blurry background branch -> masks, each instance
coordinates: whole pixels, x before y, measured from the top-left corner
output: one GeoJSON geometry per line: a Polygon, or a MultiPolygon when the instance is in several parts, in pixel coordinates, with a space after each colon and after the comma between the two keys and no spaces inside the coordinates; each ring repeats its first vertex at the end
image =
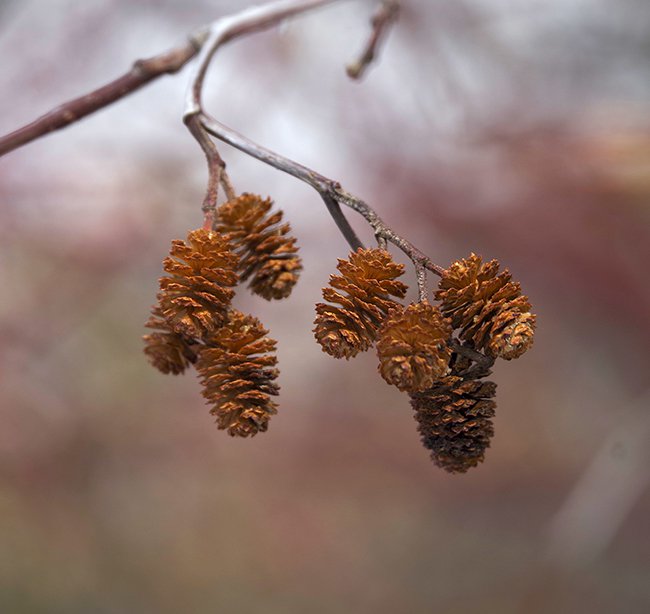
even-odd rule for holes
{"type": "Polygon", "coordinates": [[[363,75],[370,64],[375,60],[378,48],[382,39],[390,25],[397,19],[399,12],[399,4],[393,0],[384,0],[376,13],[371,20],[372,32],[364,50],[359,59],[355,62],[347,66],[347,74],[353,79],[360,79],[363,75]]]}

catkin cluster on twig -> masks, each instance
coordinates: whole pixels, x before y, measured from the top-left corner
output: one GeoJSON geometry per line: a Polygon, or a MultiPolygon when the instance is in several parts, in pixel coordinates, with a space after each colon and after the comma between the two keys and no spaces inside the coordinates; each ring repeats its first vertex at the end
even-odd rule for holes
{"type": "Polygon", "coordinates": [[[325,299],[340,306],[321,303],[316,304],[315,336],[324,351],[337,358],[349,358],[367,349],[376,342],[379,372],[386,382],[409,394],[423,444],[429,450],[436,465],[452,473],[464,472],[482,462],[494,430],[492,421],[495,411],[495,384],[484,380],[496,358],[512,359],[521,356],[532,344],[535,322],[528,300],[506,270],[498,275],[499,264],[496,260],[483,265],[481,258],[473,254],[444,270],[435,297],[441,305],[433,305],[425,300],[404,307],[391,297],[403,298],[407,287],[394,279],[403,271],[385,250],[359,250],[337,264],[341,275],[333,275],[323,293],[325,299]]]}
{"type": "MultiPolygon", "coordinates": [[[[350,359],[376,345],[379,373],[386,382],[409,395],[423,445],[428,449],[435,464],[448,472],[462,473],[482,462],[494,432],[496,384],[485,380],[495,359],[509,360],[520,357],[532,344],[536,322],[529,301],[507,270],[500,273],[496,259],[486,263],[474,253],[443,270],[435,298],[439,303],[429,303],[421,290],[419,302],[403,305],[408,288],[400,279],[405,269],[384,248],[358,249],[337,263],[338,274],[331,275],[329,285],[323,289],[324,302],[317,303],[314,335],[322,350],[336,358],[350,359]]],[[[161,278],[157,302],[146,325],[152,332],[144,336],[146,357],[162,373],[179,374],[194,365],[218,427],[233,436],[248,437],[267,430],[270,418],[278,411],[273,397],[278,396],[276,344],[258,319],[231,307],[236,285],[247,280],[250,290],[268,300],[288,297],[303,267],[288,223],[282,223],[282,212],[272,212],[272,200],[245,193],[220,205],[215,211],[213,228],[190,231],[185,241],[173,240],[169,256],[162,261],[166,275],[161,278]]]]}
{"type": "Polygon", "coordinates": [[[144,336],[144,351],[151,364],[163,373],[180,374],[194,364],[203,388],[203,395],[211,406],[210,412],[217,418],[217,426],[234,436],[247,437],[267,430],[270,417],[278,411],[271,397],[278,395],[275,343],[257,318],[242,313],[232,307],[234,288],[239,282],[252,278],[249,288],[266,299],[287,297],[296,283],[301,266],[295,239],[290,236],[289,224],[279,225],[283,212],[270,212],[272,201],[250,194],[244,194],[225,203],[218,209],[216,229],[199,229],[189,232],[186,241],[173,240],[169,256],[162,263],[167,275],[160,278],[158,300],[145,326],[155,331],[144,336]]]}

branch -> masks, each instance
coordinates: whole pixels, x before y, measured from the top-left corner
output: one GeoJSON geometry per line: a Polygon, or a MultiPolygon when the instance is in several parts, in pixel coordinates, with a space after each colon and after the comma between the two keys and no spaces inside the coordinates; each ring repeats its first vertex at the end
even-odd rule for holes
{"type": "MultiPolygon", "coordinates": [[[[219,19],[208,26],[200,29],[189,36],[186,44],[171,49],[152,57],[135,61],[131,69],[125,74],[97,89],[62,104],[35,120],[0,138],[0,156],[10,152],[51,132],[64,128],[134,92],[162,75],[176,73],[203,49],[202,58],[208,61],[218,46],[237,36],[269,27],[294,14],[340,0],[280,0],[280,1],[259,7],[253,7],[233,16],[219,19]]],[[[204,71],[208,64],[202,62],[204,71]]]]}
{"type": "Polygon", "coordinates": [[[213,228],[216,218],[216,208],[218,189],[225,171],[225,164],[212,140],[205,132],[197,121],[197,116],[190,116],[184,120],[186,125],[201,147],[205,154],[207,160],[209,173],[208,184],[202,207],[204,214],[204,228],[208,230],[213,228]]]}
{"type": "Polygon", "coordinates": [[[202,29],[191,35],[185,44],[147,59],[137,60],[129,71],[120,77],[97,89],[82,96],[66,102],[26,125],[0,138],[0,156],[10,152],[49,133],[63,128],[139,89],[162,75],[176,73],[199,52],[208,35],[208,30],[202,29]]]}
{"type": "Polygon", "coordinates": [[[399,12],[399,5],[397,1],[393,0],[384,0],[376,14],[373,17],[371,21],[372,30],[371,35],[362,54],[358,60],[352,64],[348,65],[346,70],[349,77],[353,79],[358,80],[362,77],[369,65],[374,61],[377,56],[378,49],[383,38],[389,28],[397,19],[399,12]]]}
{"type": "MultiPolygon", "coordinates": [[[[291,175],[307,183],[317,191],[326,202],[330,199],[341,205],[345,205],[360,214],[371,226],[378,241],[390,242],[405,253],[418,269],[423,268],[440,275],[444,272],[443,268],[435,264],[423,253],[407,240],[395,233],[367,203],[343,190],[339,183],[301,164],[283,156],[254,142],[211,117],[202,111],[199,115],[201,123],[205,130],[220,140],[253,157],[275,168],[291,175]]],[[[352,241],[348,240],[352,248],[356,249],[352,241]]],[[[354,232],[350,227],[350,233],[354,232]]]]}
{"type": "Polygon", "coordinates": [[[269,28],[290,17],[341,0],[277,0],[271,3],[246,9],[234,15],[223,17],[213,22],[209,27],[207,39],[202,47],[192,78],[186,101],[184,117],[202,112],[201,95],[205,76],[210,62],[218,48],[229,41],[240,36],[269,28]]]}
{"type": "MultiPolygon", "coordinates": [[[[304,181],[318,191],[339,228],[353,250],[363,245],[339,208],[342,203],[362,215],[373,229],[379,245],[385,247],[385,242],[391,242],[403,251],[412,261],[416,268],[419,296],[422,301],[426,295],[426,269],[441,275],[444,269],[436,265],[418,249],[387,226],[372,208],[360,199],[342,190],[340,184],[302,165],[261,146],[228,128],[206,113],[202,104],[202,92],[206,73],[212,59],[220,46],[239,36],[273,26],[283,19],[339,0],[280,0],[269,4],[248,9],[237,14],[219,19],[210,26],[208,37],[202,48],[190,82],[183,119],[208,157],[210,177],[204,210],[212,208],[216,205],[216,196],[211,187],[215,185],[214,173],[222,172],[223,166],[217,171],[212,154],[206,146],[204,135],[200,135],[199,124],[208,133],[255,158],[304,181]]],[[[374,39],[378,39],[382,30],[397,16],[397,2],[387,0],[372,22],[376,29],[374,39]]]]}
{"type": "MultiPolygon", "coordinates": [[[[65,103],[29,124],[0,139],[0,156],[55,130],[63,128],[133,92],[161,75],[175,73],[200,52],[186,102],[184,121],[206,155],[209,169],[209,183],[203,205],[206,222],[213,214],[218,186],[222,185],[228,196],[235,193],[224,169],[225,165],[214,145],[203,130],[257,159],[304,181],[318,191],[342,233],[353,249],[363,246],[340,209],[340,205],[345,205],[360,214],[370,225],[380,246],[385,247],[387,242],[394,244],[410,258],[416,267],[420,297],[424,296],[424,268],[441,276],[444,269],[435,264],[411,243],[393,231],[370,206],[360,199],[344,191],[339,184],[300,164],[262,147],[226,127],[207,115],[202,109],[201,94],[206,71],[213,56],[221,45],[237,37],[270,27],[289,17],[340,0],[280,0],[269,4],[247,9],[235,15],[218,19],[207,28],[199,30],[191,36],[186,44],[150,58],[136,61],[128,73],[94,91],[65,103]]],[[[396,16],[397,2],[387,1],[373,20],[374,31],[366,58],[372,55],[382,32],[396,16]]]]}

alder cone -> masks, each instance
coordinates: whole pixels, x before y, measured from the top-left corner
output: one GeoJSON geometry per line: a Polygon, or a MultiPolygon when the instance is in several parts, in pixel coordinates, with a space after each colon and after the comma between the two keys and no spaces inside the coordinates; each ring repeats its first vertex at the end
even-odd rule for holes
{"type": "Polygon", "coordinates": [[[348,260],[339,259],[337,267],[341,275],[331,275],[330,286],[323,289],[323,298],[340,306],[323,303],[317,303],[314,333],[317,341],[325,352],[337,358],[349,358],[369,348],[374,342],[377,336],[377,332],[390,310],[400,305],[391,297],[404,298],[408,286],[395,279],[403,274],[404,266],[394,262],[388,251],[381,249],[360,249],[351,254],[348,260]]]}
{"type": "Polygon", "coordinates": [[[235,252],[239,257],[239,272],[242,282],[250,279],[249,287],[253,292],[268,300],[288,297],[297,281],[302,267],[301,261],[297,254],[296,239],[290,235],[291,228],[289,223],[280,224],[283,216],[282,210],[270,214],[273,203],[270,198],[264,199],[257,195],[246,193],[221,205],[217,211],[217,231],[227,235],[235,252]]]}
{"type": "Polygon", "coordinates": [[[231,436],[248,437],[267,430],[270,417],[277,413],[277,406],[270,398],[278,394],[279,388],[275,382],[279,371],[275,367],[277,360],[274,354],[276,342],[266,336],[268,332],[257,318],[232,309],[226,323],[204,340],[206,344],[200,351],[196,366],[203,388],[202,394],[212,406],[210,413],[216,416],[218,428],[226,430],[231,436]]]}
{"type": "Polygon", "coordinates": [[[510,273],[506,270],[498,274],[499,264],[496,259],[483,264],[481,257],[472,253],[468,258],[454,263],[443,273],[435,298],[440,301],[442,314],[451,319],[453,327],[461,329],[460,337],[492,357],[499,357],[507,360],[518,358],[532,345],[536,321],[536,316],[530,312],[531,306],[526,296],[522,295],[520,284],[512,281],[510,273]]]}
{"type": "Polygon", "coordinates": [[[170,276],[160,278],[160,290],[159,297],[160,311],[172,330],[188,337],[199,339],[214,331],[224,323],[234,293],[232,287],[239,281],[236,272],[237,258],[224,237],[213,231],[200,229],[189,232],[186,243],[181,240],[172,241],[170,256],[163,261],[163,268],[170,276]]]}
{"type": "Polygon", "coordinates": [[[152,365],[164,374],[182,374],[196,359],[196,354],[192,346],[192,340],[173,331],[163,317],[159,306],[155,306],[148,321],[146,322],[145,327],[152,329],[156,332],[142,336],[145,346],[143,351],[152,365]]]}
{"type": "Polygon", "coordinates": [[[377,352],[379,359],[379,372],[386,381],[403,391],[413,392],[426,390],[432,386],[434,382],[448,372],[451,351],[447,344],[451,336],[452,330],[449,320],[442,317],[439,309],[425,302],[409,305],[405,309],[397,308],[391,311],[378,333],[377,352]]]}
{"type": "Polygon", "coordinates": [[[453,374],[442,379],[425,392],[411,394],[411,401],[423,445],[431,451],[431,457],[435,465],[451,473],[463,473],[484,460],[484,455],[494,431],[491,419],[494,415],[496,404],[493,399],[497,387],[493,382],[461,378],[453,374]]]}

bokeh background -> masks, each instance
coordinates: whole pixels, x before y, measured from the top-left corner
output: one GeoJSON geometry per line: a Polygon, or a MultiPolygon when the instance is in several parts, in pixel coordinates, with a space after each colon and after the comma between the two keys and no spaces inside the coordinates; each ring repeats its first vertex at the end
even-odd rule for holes
{"type": "MultiPolygon", "coordinates": [[[[473,251],[502,261],[522,283],[539,317],[535,347],[519,361],[497,365],[493,377],[498,384],[496,434],[484,465],[457,477],[435,469],[419,442],[408,399],[379,378],[373,352],[349,362],[332,360],[312,340],[313,305],[346,246],[315,193],[297,181],[225,146],[221,147],[237,189],[271,195],[285,211],[302,246],[305,273],[290,299],[272,305],[241,290],[235,304],[259,316],[279,342],[281,406],[266,435],[235,441],[215,428],[194,375],[164,377],[145,363],[140,340],[170,240],[199,225],[206,172],[201,152],[182,125],[181,115],[189,71],[165,78],[75,125],[5,156],[0,163],[0,608],[7,613],[56,612],[475,613],[544,612],[638,613],[650,611],[650,392],[648,350],[650,339],[650,80],[650,7],[646,0],[405,0],[400,20],[363,83],[348,81],[343,67],[357,56],[368,34],[369,2],[341,2],[220,50],[210,74],[205,103],[216,117],[258,141],[327,175],[370,202],[391,225],[443,266],[473,251]]],[[[133,60],[166,50],[199,25],[251,3],[234,1],[6,0],[0,3],[0,132],[6,133],[63,101],[104,83],[126,70],[133,60]]],[[[350,219],[368,242],[368,228],[351,214],[350,219]]]]}

